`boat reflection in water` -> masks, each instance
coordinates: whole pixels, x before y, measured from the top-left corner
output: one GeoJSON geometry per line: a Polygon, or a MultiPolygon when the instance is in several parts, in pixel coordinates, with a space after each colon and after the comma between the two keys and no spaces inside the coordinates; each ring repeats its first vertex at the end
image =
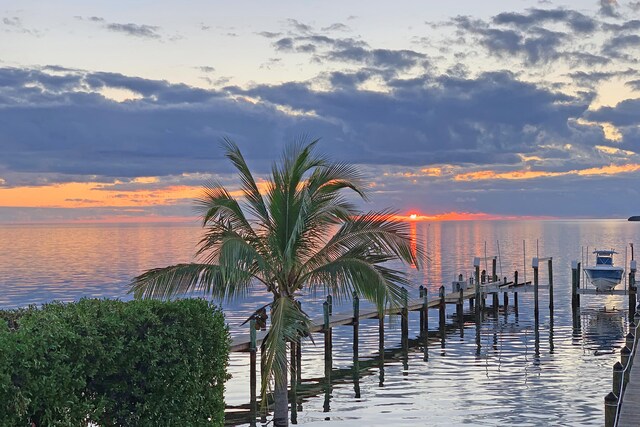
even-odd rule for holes
{"type": "Polygon", "coordinates": [[[619,348],[619,343],[625,337],[626,317],[626,312],[622,307],[618,308],[614,307],[604,307],[599,309],[584,309],[581,313],[584,348],[595,355],[599,355],[615,353],[619,348]]]}

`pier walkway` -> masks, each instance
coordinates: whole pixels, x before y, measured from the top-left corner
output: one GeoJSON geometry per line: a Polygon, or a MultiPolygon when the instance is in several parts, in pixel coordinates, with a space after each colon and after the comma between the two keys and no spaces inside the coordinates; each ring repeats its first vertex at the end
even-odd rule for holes
{"type": "Polygon", "coordinates": [[[616,425],[620,427],[637,427],[640,423],[640,356],[638,356],[639,351],[636,351],[633,358],[629,375],[629,379],[624,392],[619,418],[616,425]]]}

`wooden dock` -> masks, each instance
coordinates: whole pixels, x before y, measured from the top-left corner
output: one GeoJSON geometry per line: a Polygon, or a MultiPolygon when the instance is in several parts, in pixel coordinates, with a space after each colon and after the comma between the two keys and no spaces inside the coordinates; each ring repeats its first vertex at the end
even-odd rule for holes
{"type": "Polygon", "coordinates": [[[620,427],[637,427],[640,423],[640,358],[638,355],[639,351],[635,351],[629,375],[629,379],[625,389],[621,406],[620,413],[617,424],[616,425],[620,427]]]}

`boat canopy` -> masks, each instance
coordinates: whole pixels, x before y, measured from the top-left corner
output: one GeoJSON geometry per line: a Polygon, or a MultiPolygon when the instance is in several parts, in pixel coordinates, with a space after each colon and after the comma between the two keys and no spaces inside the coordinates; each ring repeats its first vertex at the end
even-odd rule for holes
{"type": "Polygon", "coordinates": [[[613,255],[618,253],[613,250],[596,250],[592,253],[596,254],[596,265],[613,265],[613,255]]]}

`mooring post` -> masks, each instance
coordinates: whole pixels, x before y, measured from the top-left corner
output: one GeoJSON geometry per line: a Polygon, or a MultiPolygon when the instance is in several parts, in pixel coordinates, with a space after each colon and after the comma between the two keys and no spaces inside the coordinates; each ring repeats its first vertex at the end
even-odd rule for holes
{"type": "Polygon", "coordinates": [[[353,295],[353,355],[354,361],[358,361],[359,345],[359,298],[356,292],[354,290],[353,295]]]}
{"type": "Polygon", "coordinates": [[[572,298],[572,313],[574,318],[576,317],[576,313],[578,309],[578,261],[572,261],[571,264],[572,273],[571,278],[571,286],[572,286],[571,290],[572,298]]]}
{"type": "Polygon", "coordinates": [[[604,397],[605,414],[605,427],[613,427],[615,423],[616,414],[617,410],[618,400],[617,396],[611,392],[604,397]]]}
{"type": "Polygon", "coordinates": [[[498,292],[493,292],[492,295],[492,308],[494,312],[495,315],[497,315],[499,308],[499,299],[498,292]]]}
{"type": "Polygon", "coordinates": [[[427,288],[424,288],[424,292],[422,296],[423,300],[423,304],[421,313],[425,314],[422,319],[424,323],[422,327],[423,331],[420,335],[424,337],[424,349],[423,347],[424,355],[424,361],[428,361],[428,328],[429,330],[428,321],[428,293],[427,288]]]}
{"type": "Polygon", "coordinates": [[[517,269],[514,273],[514,311],[517,316],[518,313],[518,294],[517,290],[518,280],[518,272],[517,269]]]}
{"type": "Polygon", "coordinates": [[[552,258],[550,257],[548,261],[548,269],[549,291],[549,302],[550,318],[553,318],[554,312],[554,294],[553,273],[553,269],[552,258]]]}
{"type": "Polygon", "coordinates": [[[384,309],[380,312],[378,316],[379,326],[379,341],[380,357],[384,359],[384,309]]]}
{"type": "Polygon", "coordinates": [[[464,295],[464,290],[462,287],[459,291],[459,296],[458,301],[456,305],[456,315],[461,326],[461,328],[464,324],[464,311],[463,307],[464,295]]]}
{"type": "Polygon", "coordinates": [[[630,354],[631,356],[631,350],[626,345],[621,349],[620,353],[621,363],[625,369],[623,381],[623,388],[628,383],[630,370],[629,363],[631,363],[630,354]]]}
{"type": "MultiPolygon", "coordinates": [[[[329,316],[332,316],[332,303],[333,299],[331,294],[328,294],[326,299],[328,303],[328,312],[329,316]]],[[[333,346],[332,345],[332,328],[329,328],[329,340],[330,350],[332,351],[333,346]]]]}
{"type": "Polygon", "coordinates": [[[537,257],[534,257],[532,261],[534,286],[534,317],[536,328],[538,327],[539,321],[539,290],[538,273],[539,261],[537,257]]]}
{"type": "Polygon", "coordinates": [[[505,316],[508,312],[508,308],[509,300],[507,283],[507,279],[508,278],[504,277],[504,281],[503,286],[504,284],[503,301],[503,305],[505,316]]]}
{"type": "MultiPolygon", "coordinates": [[[[576,275],[577,279],[577,288],[580,289],[581,285],[581,262],[577,262],[577,273],[576,275]]],[[[580,295],[578,292],[576,296],[577,308],[578,312],[580,311],[581,299],[580,295]]]]}
{"type": "MultiPolygon", "coordinates": [[[[261,357],[260,362],[261,381],[265,381],[266,371],[266,349],[264,340],[263,340],[260,347],[261,357]]],[[[261,405],[262,408],[261,413],[261,423],[265,424],[267,421],[268,408],[267,405],[261,405]]]]}
{"type": "Polygon", "coordinates": [[[492,282],[497,282],[497,275],[496,266],[497,258],[494,256],[492,260],[492,282]]]}
{"type": "Polygon", "coordinates": [[[624,367],[620,362],[616,362],[613,367],[613,372],[612,391],[618,398],[621,394],[622,380],[623,382],[624,367]]]}
{"type": "MultiPolygon", "coordinates": [[[[481,299],[480,284],[480,259],[477,257],[474,258],[475,276],[475,302],[474,300],[475,307],[475,311],[476,317],[480,317],[481,309],[481,303],[482,297],[481,299]]],[[[475,320],[478,321],[478,319],[475,320]]]]}
{"type": "MultiPolygon", "coordinates": [[[[419,328],[420,334],[421,336],[424,330],[424,310],[420,310],[419,320],[419,328]]],[[[425,289],[423,285],[419,285],[419,296],[422,301],[424,298],[425,289]]]]}
{"type": "MultiPolygon", "coordinates": [[[[302,341],[301,336],[298,336],[296,344],[296,372],[297,376],[296,380],[298,385],[302,383],[302,375],[301,366],[302,358],[301,345],[302,341]]],[[[297,303],[299,309],[301,309],[301,303],[299,300],[297,303]]]]}
{"type": "Polygon", "coordinates": [[[625,337],[625,344],[628,348],[632,349],[635,341],[635,337],[633,333],[631,327],[631,323],[629,326],[629,331],[625,337]]]}
{"type": "Polygon", "coordinates": [[[402,301],[403,305],[401,311],[401,338],[403,349],[408,343],[408,293],[407,289],[403,287],[402,290],[402,301]]]}
{"type": "Polygon", "coordinates": [[[323,318],[324,322],[323,326],[324,338],[324,360],[331,360],[331,339],[330,322],[329,305],[329,301],[324,301],[323,304],[323,318]]]}
{"type": "Polygon", "coordinates": [[[439,289],[439,326],[441,337],[445,337],[444,336],[446,317],[446,312],[445,291],[445,287],[441,286],[439,289]]]}
{"type": "Polygon", "coordinates": [[[636,262],[635,260],[631,260],[630,264],[629,283],[628,297],[629,297],[628,304],[629,302],[629,320],[632,322],[635,316],[636,306],[636,297],[637,289],[635,284],[636,262]]]}
{"type": "Polygon", "coordinates": [[[256,369],[257,359],[256,328],[255,329],[256,323],[255,319],[251,319],[249,327],[250,327],[250,343],[249,347],[250,355],[250,409],[252,422],[254,425],[257,414],[257,382],[256,369]]]}

